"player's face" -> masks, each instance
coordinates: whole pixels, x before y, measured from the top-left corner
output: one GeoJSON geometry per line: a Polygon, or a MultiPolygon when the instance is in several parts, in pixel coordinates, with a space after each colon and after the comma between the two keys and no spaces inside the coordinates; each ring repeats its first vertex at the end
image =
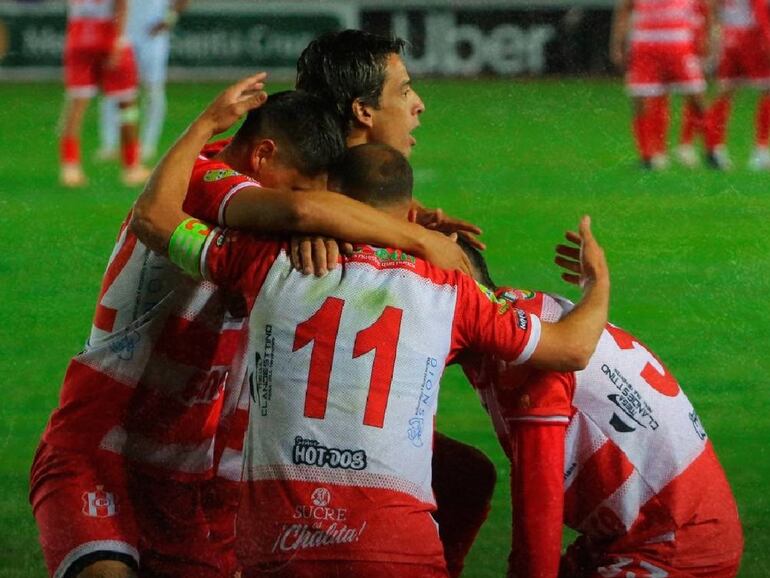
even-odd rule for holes
{"type": "Polygon", "coordinates": [[[370,132],[370,142],[380,142],[390,145],[408,157],[416,142],[411,133],[419,126],[419,116],[425,109],[424,104],[412,87],[410,78],[401,57],[395,54],[391,54],[388,59],[384,84],[379,108],[371,110],[372,122],[370,132]]]}

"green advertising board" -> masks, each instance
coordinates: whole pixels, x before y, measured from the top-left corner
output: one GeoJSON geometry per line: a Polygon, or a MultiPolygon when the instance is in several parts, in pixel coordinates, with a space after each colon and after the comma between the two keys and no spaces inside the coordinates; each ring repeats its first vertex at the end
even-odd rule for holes
{"type": "MultiPolygon", "coordinates": [[[[359,26],[358,8],[353,3],[333,2],[297,3],[263,2],[212,2],[200,5],[193,4],[184,14],[172,32],[170,63],[172,77],[225,78],[257,69],[268,71],[277,76],[290,76],[294,73],[297,57],[310,40],[325,32],[359,26]]],[[[60,76],[66,22],[65,3],[34,5],[0,3],[0,79],[25,78],[49,78],[60,76]]]]}

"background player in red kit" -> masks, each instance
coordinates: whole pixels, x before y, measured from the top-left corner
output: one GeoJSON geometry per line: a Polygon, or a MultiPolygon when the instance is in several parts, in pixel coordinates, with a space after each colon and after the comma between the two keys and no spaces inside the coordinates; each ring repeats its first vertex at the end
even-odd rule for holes
{"type": "MultiPolygon", "coordinates": [[[[137,205],[135,226],[140,234],[159,249],[168,246],[171,257],[193,275],[202,273],[239,289],[253,305],[250,324],[250,347],[252,410],[245,469],[249,483],[239,517],[239,550],[244,557],[245,575],[297,576],[419,576],[444,575],[440,541],[430,517],[430,433],[415,437],[402,430],[416,415],[430,427],[438,393],[425,390],[440,374],[447,357],[466,347],[492,347],[507,359],[568,366],[581,364],[590,353],[594,330],[604,315],[608,286],[601,253],[590,237],[587,221],[581,225],[587,271],[594,271],[584,301],[560,324],[542,326],[539,342],[535,336],[538,325],[511,308],[500,309],[467,277],[441,271],[398,251],[362,247],[345,260],[344,270],[315,281],[290,272],[286,243],[254,240],[230,231],[211,230],[189,219],[174,229],[183,215],[178,198],[194,152],[218,124],[207,118],[216,108],[212,104],[163,160],[137,205]],[[324,517],[307,519],[302,512],[324,511],[324,517]],[[436,374],[425,382],[425,359],[436,374]],[[260,419],[269,426],[270,435],[260,435],[260,419]],[[371,328],[355,332],[359,325],[371,321],[371,328]]],[[[390,147],[369,144],[350,150],[351,157],[373,153],[385,164],[374,164],[378,182],[405,173],[406,161],[390,147]]],[[[375,187],[380,207],[392,213],[410,213],[410,195],[383,186],[375,187]]],[[[342,186],[371,174],[356,163],[353,177],[346,173],[342,186]]]]}
{"type": "MultiPolygon", "coordinates": [[[[217,485],[208,483],[218,466],[215,435],[226,397],[238,398],[243,375],[244,320],[227,294],[208,283],[191,283],[169,261],[148,249],[123,225],[107,270],[86,351],[72,360],[64,381],[60,406],[52,416],[32,468],[31,498],[45,556],[51,574],[75,574],[85,566],[94,572],[116,565],[124,576],[141,560],[142,572],[162,572],[188,576],[228,576],[232,571],[233,509],[212,507],[208,498],[217,485]]],[[[186,209],[222,223],[248,218],[253,226],[273,230],[305,230],[303,224],[330,234],[359,238],[391,239],[422,252],[430,252],[426,238],[437,234],[387,219],[378,212],[337,194],[296,192],[325,184],[325,165],[345,148],[334,119],[313,96],[295,92],[278,95],[262,114],[248,118],[231,144],[209,147],[198,159],[192,181],[184,181],[189,194],[186,209]],[[257,178],[265,185],[296,190],[292,192],[261,188],[257,178]],[[294,145],[294,134],[302,134],[301,145],[294,145]]]]}
{"type": "Polygon", "coordinates": [[[749,162],[749,167],[755,170],[770,170],[770,151],[767,146],[770,128],[770,9],[766,0],[722,0],[720,8],[721,50],[717,71],[719,92],[710,110],[710,123],[713,127],[711,134],[707,134],[708,146],[712,153],[710,163],[712,167],[720,169],[731,168],[731,163],[726,144],[726,134],[734,90],[744,84],[760,90],[755,117],[755,147],[749,162]]]}
{"type": "MultiPolygon", "coordinates": [[[[586,369],[571,373],[543,372],[524,366],[513,367],[490,355],[464,358],[461,363],[490,415],[501,444],[511,460],[511,487],[514,521],[509,576],[551,578],[733,578],[738,572],[743,542],[736,505],[721,466],[694,409],[676,381],[659,359],[632,335],[609,323],[586,369]],[[563,523],[581,533],[575,543],[560,557],[563,523]]],[[[500,288],[496,292],[501,302],[539,316],[545,321],[557,319],[572,306],[566,299],[537,292],[500,288]]],[[[466,246],[480,282],[495,288],[481,256],[466,246]]],[[[561,249],[567,261],[575,258],[574,249],[561,249]]]]}
{"type": "MultiPolygon", "coordinates": [[[[688,105],[697,117],[697,123],[702,124],[706,108],[704,97],[706,86],[698,51],[695,46],[693,24],[699,13],[698,0],[619,0],[615,10],[609,50],[612,62],[621,69],[627,69],[626,78],[627,90],[633,101],[633,132],[643,168],[664,169],[668,164],[666,153],[666,137],[669,119],[667,93],[685,94],[688,105]]],[[[704,27],[709,30],[712,11],[709,0],[708,6],[701,13],[705,19],[704,27]]]]}
{"type": "Polygon", "coordinates": [[[62,131],[60,139],[60,181],[64,186],[73,187],[86,185],[86,178],[82,170],[80,140],[83,119],[90,100],[99,89],[119,103],[121,124],[122,180],[127,185],[142,184],[149,173],[140,163],[139,144],[137,133],[138,109],[136,105],[137,74],[133,51],[124,34],[127,6],[127,0],[68,0],[67,9],[68,20],[64,52],[64,68],[67,97],[63,114],[62,131]]]}

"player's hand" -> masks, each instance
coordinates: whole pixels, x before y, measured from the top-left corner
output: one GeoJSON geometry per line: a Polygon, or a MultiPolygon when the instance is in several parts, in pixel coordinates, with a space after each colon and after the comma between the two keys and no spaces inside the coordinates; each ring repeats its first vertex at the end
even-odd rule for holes
{"type": "Polygon", "coordinates": [[[156,23],[150,27],[149,32],[149,36],[152,37],[156,36],[171,29],[171,27],[165,20],[161,20],[156,23]]]}
{"type": "Polygon", "coordinates": [[[604,252],[593,236],[590,227],[590,216],[583,216],[579,225],[579,232],[567,231],[565,237],[572,245],[559,244],[556,249],[555,263],[567,271],[561,277],[566,281],[584,288],[595,284],[609,281],[609,274],[604,252]]]}
{"type": "Polygon", "coordinates": [[[417,212],[417,218],[416,222],[426,228],[433,230],[438,231],[447,235],[454,233],[463,238],[472,246],[480,250],[486,249],[486,245],[475,236],[481,234],[481,229],[473,223],[446,215],[441,208],[431,209],[426,208],[415,203],[414,207],[417,212]]]}
{"type": "Polygon", "coordinates": [[[456,242],[458,233],[453,233],[448,236],[438,231],[427,231],[427,235],[423,242],[424,247],[423,252],[423,258],[427,261],[440,268],[451,270],[458,270],[472,276],[471,263],[464,252],[456,242]]]}
{"type": "Polygon", "coordinates": [[[123,37],[118,37],[115,41],[111,48],[105,64],[107,69],[113,69],[117,67],[125,50],[128,45],[128,41],[123,37]]]}
{"type": "Polygon", "coordinates": [[[320,277],[337,267],[340,250],[347,254],[352,253],[352,246],[348,243],[343,243],[342,248],[336,239],[320,236],[296,236],[291,238],[290,247],[290,259],[293,267],[304,274],[320,277]]]}
{"type": "Polygon", "coordinates": [[[224,90],[206,109],[195,122],[201,124],[213,135],[227,130],[243,116],[251,110],[260,107],[267,99],[267,93],[263,91],[267,73],[261,72],[245,78],[224,90]]]}
{"type": "Polygon", "coordinates": [[[625,70],[626,66],[626,58],[625,51],[622,44],[618,45],[614,45],[610,47],[610,59],[612,63],[617,69],[621,71],[625,70]]]}

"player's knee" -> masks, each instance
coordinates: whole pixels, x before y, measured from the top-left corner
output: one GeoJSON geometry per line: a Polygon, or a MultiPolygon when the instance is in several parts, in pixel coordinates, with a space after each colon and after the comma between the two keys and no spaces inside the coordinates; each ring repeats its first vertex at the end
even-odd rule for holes
{"type": "Polygon", "coordinates": [[[110,560],[100,560],[90,564],[79,573],[77,574],[77,578],[137,578],[136,572],[128,565],[122,561],[110,560]]]}

